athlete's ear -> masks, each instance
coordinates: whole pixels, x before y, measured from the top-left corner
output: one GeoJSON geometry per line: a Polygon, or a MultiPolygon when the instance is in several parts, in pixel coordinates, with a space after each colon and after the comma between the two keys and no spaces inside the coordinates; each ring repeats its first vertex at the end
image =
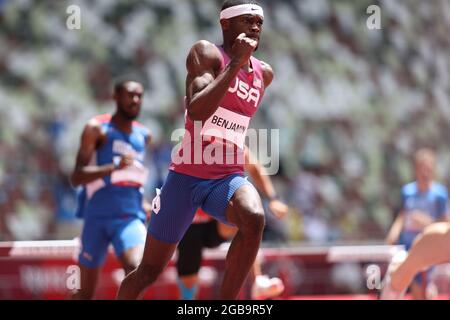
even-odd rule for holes
{"type": "Polygon", "coordinates": [[[223,30],[225,31],[229,29],[230,22],[229,19],[221,19],[220,22],[222,29],[223,30]]]}

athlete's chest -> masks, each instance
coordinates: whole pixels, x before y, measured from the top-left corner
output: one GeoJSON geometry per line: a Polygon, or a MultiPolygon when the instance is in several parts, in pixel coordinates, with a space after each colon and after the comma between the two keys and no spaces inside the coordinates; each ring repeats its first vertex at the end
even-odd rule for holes
{"type": "Polygon", "coordinates": [[[146,143],[145,139],[145,135],[137,131],[133,130],[130,134],[126,134],[114,128],[107,128],[105,132],[105,142],[103,146],[99,149],[99,152],[105,155],[115,156],[128,155],[132,155],[135,159],[142,160],[144,155],[146,143]]]}
{"type": "Polygon", "coordinates": [[[263,73],[259,63],[256,59],[252,59],[253,65],[253,69],[250,71],[240,70],[236,76],[231,82],[221,102],[220,106],[243,115],[251,117],[257,110],[262,100],[264,93],[264,86],[263,73]]]}
{"type": "Polygon", "coordinates": [[[406,197],[405,202],[405,209],[408,210],[419,210],[432,214],[435,210],[437,203],[437,199],[433,195],[428,193],[422,194],[414,193],[416,194],[411,194],[406,197]]]}
{"type": "Polygon", "coordinates": [[[239,106],[247,111],[252,113],[256,110],[260,103],[264,91],[262,87],[262,81],[257,74],[253,73],[241,73],[233,80],[227,91],[226,99],[233,100],[238,103],[239,106]]]}

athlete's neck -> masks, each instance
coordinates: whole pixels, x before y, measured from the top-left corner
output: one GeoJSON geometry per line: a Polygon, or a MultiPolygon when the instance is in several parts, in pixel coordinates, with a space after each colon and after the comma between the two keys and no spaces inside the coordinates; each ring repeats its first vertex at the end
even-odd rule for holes
{"type": "Polygon", "coordinates": [[[112,117],[111,121],[112,121],[117,128],[121,131],[122,131],[126,133],[131,133],[132,131],[132,121],[128,119],[125,119],[117,113],[115,113],[112,117]]]}
{"type": "Polygon", "coordinates": [[[418,178],[417,183],[417,187],[420,192],[425,192],[431,187],[432,183],[432,181],[428,180],[419,180],[418,178]]]}

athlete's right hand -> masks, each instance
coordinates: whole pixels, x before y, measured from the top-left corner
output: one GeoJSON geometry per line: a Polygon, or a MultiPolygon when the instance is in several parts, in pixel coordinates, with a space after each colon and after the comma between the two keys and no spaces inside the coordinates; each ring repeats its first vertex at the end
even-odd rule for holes
{"type": "Polygon", "coordinates": [[[134,161],[134,157],[130,154],[126,154],[121,156],[119,164],[116,166],[115,167],[116,170],[119,170],[127,167],[132,165],[134,161]]]}
{"type": "Polygon", "coordinates": [[[249,60],[253,52],[258,44],[256,40],[247,37],[245,33],[240,33],[236,39],[232,47],[232,53],[233,57],[232,61],[236,62],[241,67],[245,65],[249,60]]]}

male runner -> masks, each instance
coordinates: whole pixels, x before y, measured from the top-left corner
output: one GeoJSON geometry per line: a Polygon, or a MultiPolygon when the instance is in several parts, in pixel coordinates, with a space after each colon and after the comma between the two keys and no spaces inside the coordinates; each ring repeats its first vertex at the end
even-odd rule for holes
{"type": "MultiPolygon", "coordinates": [[[[442,221],[447,219],[447,203],[448,199],[446,187],[433,181],[435,168],[435,156],[434,152],[428,149],[420,149],[415,154],[415,171],[416,181],[406,184],[402,189],[402,197],[401,210],[392,226],[387,238],[387,243],[392,245],[397,244],[405,245],[406,250],[410,249],[415,239],[427,226],[436,221],[442,221]]],[[[414,299],[421,300],[426,298],[425,294],[427,282],[428,272],[416,276],[414,281],[411,285],[411,293],[414,299]]]]}
{"type": "Polygon", "coordinates": [[[143,207],[143,188],[147,175],[147,170],[143,165],[145,150],[150,141],[150,132],[135,120],[140,113],[143,90],[142,84],[129,80],[116,83],[114,90],[114,99],[116,103],[116,110],[114,115],[106,114],[97,116],[90,120],[84,128],[74,170],[71,176],[73,186],[83,186],[79,199],[79,205],[77,215],[84,218],[84,225],[81,238],[81,251],[79,255],[79,264],[81,271],[81,288],[73,297],[77,299],[91,299],[94,295],[99,273],[106,256],[109,245],[111,242],[126,274],[135,269],[138,265],[142,256],[146,232],[144,224],[146,217],[143,207]]]}
{"type": "MultiPolygon", "coordinates": [[[[203,247],[214,248],[226,241],[232,239],[236,233],[237,229],[217,221],[205,213],[199,208],[196,213],[193,222],[178,245],[178,259],[176,265],[179,278],[178,284],[180,291],[180,298],[183,300],[191,300],[196,298],[199,285],[198,273],[200,269],[202,257],[203,247]]],[[[269,199],[269,209],[278,219],[282,218],[287,214],[288,208],[284,203],[277,199],[276,193],[270,178],[265,174],[264,169],[252,156],[246,149],[245,156],[245,171],[249,174],[258,190],[269,199]]],[[[253,265],[252,270],[254,282],[252,287],[251,298],[256,300],[272,298],[282,294],[284,287],[282,280],[276,277],[270,278],[266,275],[262,275],[260,259],[256,259],[253,265]]]]}
{"type": "Polygon", "coordinates": [[[239,292],[257,255],[265,222],[263,207],[258,192],[243,176],[244,169],[243,144],[250,120],[259,107],[265,89],[273,80],[273,71],[269,65],[251,56],[258,46],[264,19],[263,9],[251,0],[226,0],[219,15],[223,36],[223,45],[219,46],[203,40],[194,44],[187,57],[185,133],[180,151],[177,155],[173,155],[169,173],[161,192],[153,201],[153,214],[150,221],[143,259],[140,265],[124,279],[118,293],[118,299],[136,299],[158,277],[170,260],[177,246],[193,219],[196,209],[200,207],[220,221],[237,227],[238,231],[232,242],[227,256],[226,267],[220,295],[222,299],[235,299],[239,292]]]}

